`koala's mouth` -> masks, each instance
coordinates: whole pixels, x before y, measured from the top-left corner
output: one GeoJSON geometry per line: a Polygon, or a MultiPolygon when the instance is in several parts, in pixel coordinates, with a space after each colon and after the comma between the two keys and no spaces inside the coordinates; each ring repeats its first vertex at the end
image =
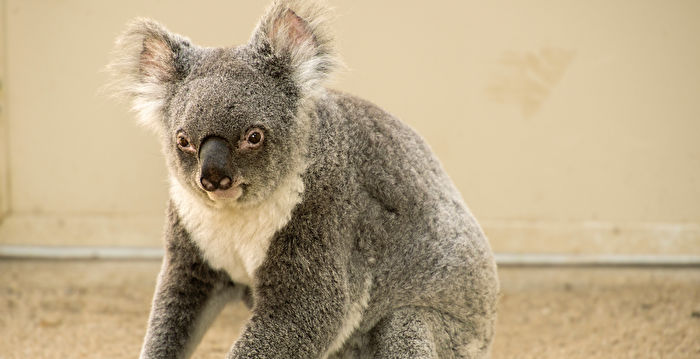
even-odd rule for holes
{"type": "Polygon", "coordinates": [[[234,201],[238,199],[242,196],[245,185],[239,184],[225,190],[218,189],[214,191],[208,191],[206,192],[209,198],[214,201],[234,201]]]}

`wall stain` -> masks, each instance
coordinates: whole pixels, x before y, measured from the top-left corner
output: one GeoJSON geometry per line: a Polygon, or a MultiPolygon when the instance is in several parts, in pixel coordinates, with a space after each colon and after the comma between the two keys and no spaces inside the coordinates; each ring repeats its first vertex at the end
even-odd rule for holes
{"type": "Polygon", "coordinates": [[[549,96],[552,90],[559,82],[576,55],[574,51],[556,48],[543,48],[537,51],[520,52],[506,51],[497,62],[499,69],[493,76],[486,88],[486,93],[489,99],[501,103],[518,105],[524,118],[529,118],[538,112],[544,102],[549,96]]]}

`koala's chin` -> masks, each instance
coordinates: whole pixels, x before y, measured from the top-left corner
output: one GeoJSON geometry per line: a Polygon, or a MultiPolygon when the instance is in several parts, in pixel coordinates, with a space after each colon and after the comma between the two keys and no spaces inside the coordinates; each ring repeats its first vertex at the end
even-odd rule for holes
{"type": "Polygon", "coordinates": [[[201,202],[210,207],[222,209],[227,208],[232,209],[250,206],[256,202],[255,199],[250,198],[251,196],[245,194],[245,185],[237,184],[230,188],[225,190],[206,191],[201,188],[196,188],[197,194],[197,199],[201,202]]]}
{"type": "Polygon", "coordinates": [[[217,190],[213,192],[207,192],[207,195],[212,201],[226,203],[234,203],[240,198],[243,193],[243,188],[239,185],[226,190],[217,190]]]}
{"type": "Polygon", "coordinates": [[[246,198],[250,196],[244,195],[246,186],[239,183],[226,190],[207,191],[194,183],[172,175],[170,177],[170,196],[178,202],[197,203],[213,209],[218,209],[243,207],[247,203],[246,198]]]}
{"type": "Polygon", "coordinates": [[[240,202],[245,202],[246,197],[250,196],[243,196],[247,185],[243,181],[241,177],[233,180],[229,187],[225,189],[220,188],[212,191],[207,191],[201,184],[197,189],[200,193],[204,193],[209,200],[221,205],[225,205],[232,206],[240,202]]]}

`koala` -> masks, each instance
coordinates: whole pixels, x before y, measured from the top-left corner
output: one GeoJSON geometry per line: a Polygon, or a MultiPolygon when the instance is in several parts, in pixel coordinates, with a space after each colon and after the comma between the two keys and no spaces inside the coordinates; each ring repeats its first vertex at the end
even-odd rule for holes
{"type": "Polygon", "coordinates": [[[259,22],[247,44],[220,48],[200,47],[149,19],[135,19],[117,40],[110,68],[118,95],[129,100],[140,122],[150,128],[161,143],[169,176],[169,200],[165,230],[165,254],[157,283],[140,358],[189,358],[208,327],[226,303],[240,299],[248,304],[252,314],[226,358],[485,358],[490,356],[499,287],[494,259],[486,237],[427,143],[404,123],[368,101],[326,87],[325,82],[339,63],[327,23],[328,7],[313,0],[274,1],[259,22]]]}

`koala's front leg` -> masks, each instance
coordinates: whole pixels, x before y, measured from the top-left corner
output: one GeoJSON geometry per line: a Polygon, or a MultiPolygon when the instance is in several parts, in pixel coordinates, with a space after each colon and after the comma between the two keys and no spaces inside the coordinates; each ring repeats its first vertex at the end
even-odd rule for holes
{"type": "Polygon", "coordinates": [[[188,358],[215,317],[227,302],[237,297],[241,297],[246,287],[234,285],[223,273],[215,271],[206,264],[194,244],[190,241],[186,232],[177,222],[172,220],[175,215],[171,213],[171,225],[166,234],[167,245],[166,254],[156,288],[146,335],[140,358],[188,358]]]}
{"type": "Polygon", "coordinates": [[[278,238],[273,243],[268,253],[268,258],[258,270],[258,284],[256,288],[256,301],[252,316],[240,337],[233,346],[227,358],[231,359],[250,358],[271,358],[300,359],[321,358],[338,335],[348,306],[348,294],[346,272],[342,263],[343,256],[331,250],[319,240],[307,238],[303,240],[278,238]],[[295,246],[305,247],[300,249],[295,246]]]}

